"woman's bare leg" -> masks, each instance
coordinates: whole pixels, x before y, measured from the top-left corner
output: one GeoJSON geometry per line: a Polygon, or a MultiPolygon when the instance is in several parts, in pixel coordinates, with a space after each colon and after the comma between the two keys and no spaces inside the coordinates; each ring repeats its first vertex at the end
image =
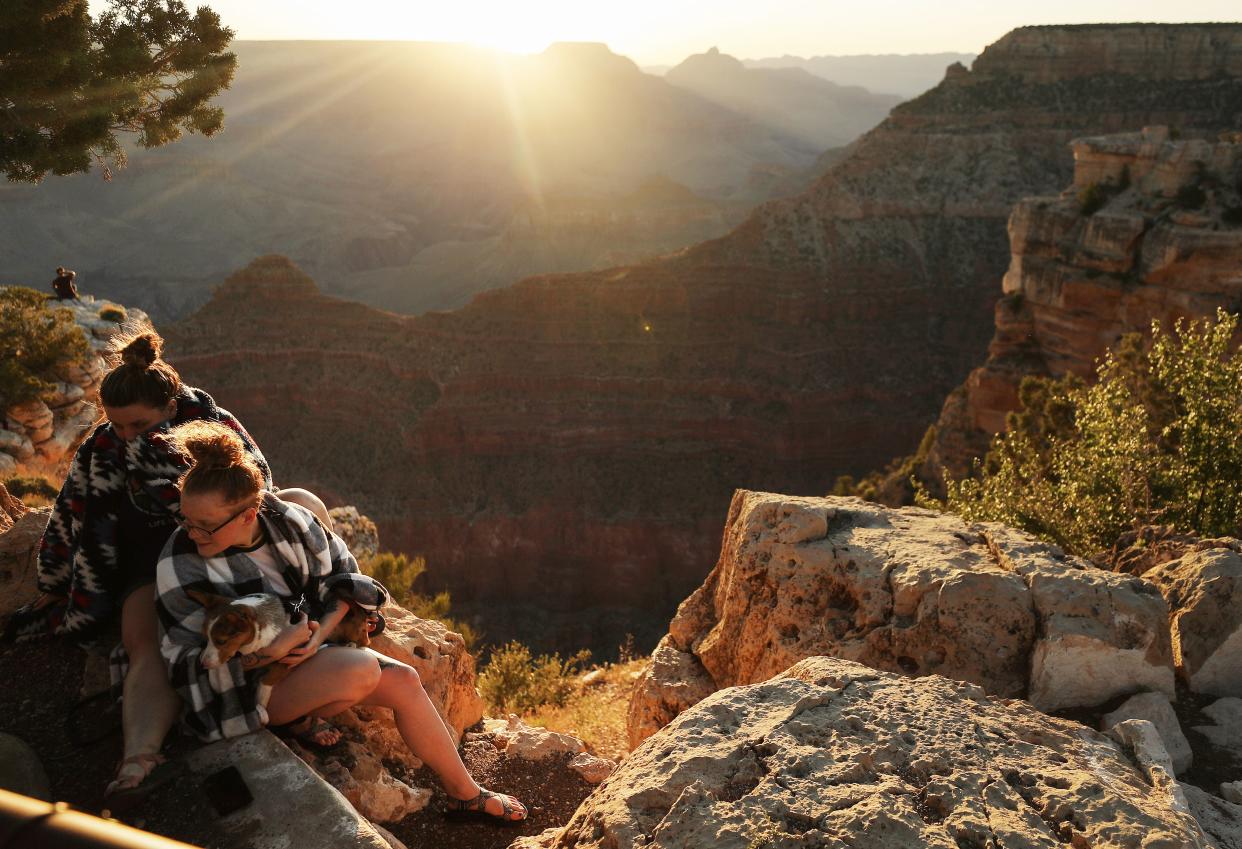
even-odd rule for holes
{"type": "MultiPolygon", "coordinates": [[[[415,669],[394,662],[381,668],[375,655],[366,650],[335,647],[322,650],[299,666],[274,688],[268,706],[269,720],[274,724],[288,723],[308,714],[329,716],[357,703],[392,708],[398,730],[413,753],[436,772],[450,796],[459,799],[473,799],[481,790],[462,763],[453,739],[430,700],[415,669]]],[[[499,816],[504,813],[498,800],[488,799],[487,812],[499,816]]],[[[512,804],[525,815],[525,808],[514,798],[512,804]]]]}
{"type": "MultiPolygon", "coordinates": [[[[454,740],[429,697],[416,670],[402,663],[383,666],[379,683],[362,704],[392,708],[398,730],[409,748],[435,772],[451,797],[461,800],[474,799],[482,790],[469,773],[460,757],[454,740]]],[[[497,798],[489,798],[485,805],[487,812],[497,817],[504,816],[504,808],[497,798]]],[[[526,814],[525,806],[515,798],[508,796],[512,808],[524,818],[526,814]]]]}
{"type": "Polygon", "coordinates": [[[378,661],[366,652],[340,647],[332,647],[321,650],[292,670],[287,677],[274,687],[267,708],[270,724],[279,725],[289,723],[309,714],[320,714],[325,708],[332,711],[331,715],[362,701],[379,684],[380,672],[378,661]]]}
{"type": "MultiPolygon", "coordinates": [[[[147,584],[131,592],[125,600],[122,611],[122,641],[129,658],[129,667],[123,683],[122,721],[124,740],[124,757],[158,753],[168,732],[180,713],[181,700],[169,684],[166,669],[159,651],[154,584],[147,584]]],[[[117,788],[137,786],[145,776],[146,770],[138,764],[128,764],[118,774],[117,788]]]]}
{"type": "Polygon", "coordinates": [[[316,515],[329,531],[334,531],[334,524],[323,501],[313,493],[307,490],[299,488],[287,488],[274,493],[280,500],[297,504],[306,508],[316,515]]]}

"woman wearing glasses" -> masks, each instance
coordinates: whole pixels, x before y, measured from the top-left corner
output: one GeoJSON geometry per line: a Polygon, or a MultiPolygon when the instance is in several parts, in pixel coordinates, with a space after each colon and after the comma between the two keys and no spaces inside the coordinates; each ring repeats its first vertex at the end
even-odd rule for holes
{"type": "Polygon", "coordinates": [[[320,651],[324,639],[346,610],[331,599],[341,586],[354,599],[369,591],[371,608],[387,599],[386,590],[358,571],[356,563],[339,537],[322,527],[307,509],[278,499],[265,490],[265,475],[236,432],[214,422],[196,422],[177,427],[169,435],[192,463],[180,482],[183,528],[172,535],[159,561],[156,600],[163,655],[173,684],[188,706],[184,722],[206,741],[246,734],[265,725],[321,721],[359,703],[390,708],[399,733],[413,753],[437,773],[449,796],[448,813],[506,822],[521,821],[528,812],[514,797],[485,790],[474,781],[461,760],[454,741],[413,668],[367,649],[337,646],[320,651]],[[309,611],[264,649],[209,670],[203,668],[205,608],[213,596],[231,600],[255,593],[274,593],[299,612],[309,611]],[[265,666],[276,662],[294,669],[273,687],[266,708],[258,703],[258,685],[265,666]]]}
{"type": "Polygon", "coordinates": [[[105,805],[116,813],[140,801],[151,788],[174,773],[159,753],[163,740],[180,712],[182,702],[169,685],[158,647],[154,586],[156,565],[166,541],[175,529],[180,497],[176,484],[188,462],[169,445],[166,431],[174,425],[201,420],[218,422],[234,431],[270,487],[270,473],[261,452],[237,420],[203,391],[183,385],[176,370],[160,357],[163,340],[152,332],[131,338],[120,351],[121,362],[104,377],[99,391],[105,417],[77,450],[40,545],[37,580],[43,596],[30,608],[16,614],[9,628],[20,639],[51,632],[87,642],[101,637],[120,616],[121,646],[112,655],[113,678],[123,677],[122,721],[125,751],[115,779],[105,791],[105,805]]]}

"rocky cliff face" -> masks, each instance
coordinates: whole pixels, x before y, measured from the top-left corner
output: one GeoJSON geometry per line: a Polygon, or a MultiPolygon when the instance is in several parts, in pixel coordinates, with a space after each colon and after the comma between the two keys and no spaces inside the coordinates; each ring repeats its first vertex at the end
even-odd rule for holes
{"type": "Polygon", "coordinates": [[[939,675],[972,682],[999,696],[1022,697],[1044,711],[1094,706],[1121,695],[1148,690],[1174,695],[1174,666],[1166,603],[1155,586],[1134,577],[1099,570],[1025,534],[998,525],[966,523],[956,517],[914,508],[888,509],[853,498],[801,498],[741,491],[734,497],[717,566],[699,588],[681,605],[632,698],[628,722],[631,744],[636,745],[683,710],[717,689],[762,681],[805,658],[823,655],[858,661],[873,668],[916,676],[939,675]]]}
{"type": "Polygon", "coordinates": [[[226,283],[207,307],[170,333],[174,362],[244,420],[270,455],[281,481],[314,486],[366,509],[392,546],[421,553],[459,596],[529,602],[582,622],[581,608],[598,602],[630,607],[620,621],[597,617],[565,640],[608,645],[627,630],[655,635],[661,619],[706,574],[718,544],[719,521],[735,487],[821,493],[839,473],[869,471],[914,444],[950,392],[984,356],[997,281],[1009,261],[1004,220],[1018,198],[1058,190],[1071,176],[1070,138],[1169,122],[1192,135],[1235,125],[1242,96],[1242,26],[1038,28],[1018,31],[989,48],[972,72],[955,68],[938,88],[898,108],[804,195],[762,207],[730,235],[664,260],[598,273],[538,277],[481,296],[456,313],[406,319],[321,297],[303,278],[289,287],[268,285],[265,275],[297,277],[271,263],[226,283]],[[1031,76],[1029,53],[1043,49],[1086,57],[1104,35],[1117,47],[1055,79],[1031,76]],[[1169,55],[1211,68],[1210,80],[1169,72],[1169,55]],[[1197,38],[1219,41],[1208,60],[1194,53],[1197,38]],[[1151,62],[1113,61],[1146,49],[1151,62]]]}
{"type": "Polygon", "coordinates": [[[1009,220],[1012,260],[1003,281],[1004,295],[995,310],[995,331],[984,366],[975,369],[946,402],[938,423],[937,440],[922,470],[932,480],[946,466],[956,477],[966,473],[971,459],[984,454],[991,435],[1004,429],[1006,413],[1018,407],[1018,387],[1025,375],[1092,377],[1098,358],[1125,333],[1148,330],[1154,319],[1169,327],[1180,317],[1210,317],[1219,306],[1235,312],[1242,304],[1242,134],[1226,134],[1220,142],[1170,140],[1167,128],[1152,128],[1143,132],[1081,139],[1073,143],[1075,170],[1072,185],[1058,196],[1033,198],[1018,204],[1009,220]]]}
{"type": "Polygon", "coordinates": [[[151,326],[144,311],[89,297],[80,302],[53,302],[54,307],[69,311],[88,342],[89,351],[82,360],[62,363],[53,374],[43,376],[54,386],[40,398],[8,407],[0,418],[0,480],[21,473],[46,473],[55,476],[63,472],[69,453],[74,450],[85,432],[99,418],[98,399],[99,384],[108,368],[107,359],[113,338],[124,331],[140,331],[151,326]]]}

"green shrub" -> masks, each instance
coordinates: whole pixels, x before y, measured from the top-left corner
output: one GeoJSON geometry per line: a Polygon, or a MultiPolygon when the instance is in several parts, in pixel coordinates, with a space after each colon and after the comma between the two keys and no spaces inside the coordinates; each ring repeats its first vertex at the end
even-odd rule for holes
{"type": "Polygon", "coordinates": [[[62,363],[84,359],[90,350],[82,329],[75,323],[69,310],[50,306],[47,297],[40,293],[24,287],[0,288],[0,409],[37,398],[50,388],[55,368],[62,363]]]}
{"type": "Polygon", "coordinates": [[[123,322],[127,319],[127,312],[123,307],[117,306],[105,306],[99,312],[99,316],[102,320],[111,321],[119,324],[123,322]]]}
{"type": "Polygon", "coordinates": [[[47,480],[41,477],[29,476],[16,476],[3,481],[4,485],[10,494],[19,499],[31,496],[52,500],[58,495],[58,490],[47,480]]]}
{"type": "Polygon", "coordinates": [[[420,618],[439,621],[451,630],[461,634],[468,649],[473,651],[478,645],[479,635],[468,623],[457,621],[451,617],[451,598],[449,592],[442,592],[430,598],[415,591],[414,586],[418,580],[426,571],[426,559],[418,556],[411,559],[405,555],[388,552],[380,552],[374,557],[359,563],[360,571],[375,578],[386,587],[395,601],[420,618]]]}
{"type": "Polygon", "coordinates": [[[512,641],[492,651],[488,661],[478,677],[479,691],[490,707],[496,711],[525,713],[545,705],[563,707],[576,688],[575,675],[590,659],[590,651],[583,650],[564,661],[556,654],[533,657],[528,647],[516,641],[512,641]]]}
{"type": "Polygon", "coordinates": [[[1020,394],[1023,409],[1010,415],[1008,432],[996,438],[985,460],[964,480],[947,480],[946,508],[971,520],[999,521],[1029,531],[1072,552],[1089,556],[1112,545],[1119,535],[1139,524],[1160,523],[1205,536],[1242,534],[1242,357],[1230,346],[1238,317],[1219,310],[1214,321],[1177,322],[1169,334],[1154,321],[1149,347],[1136,334],[1126,338],[1098,367],[1098,382],[1089,387],[1076,378],[1024,380],[1020,394]]]}

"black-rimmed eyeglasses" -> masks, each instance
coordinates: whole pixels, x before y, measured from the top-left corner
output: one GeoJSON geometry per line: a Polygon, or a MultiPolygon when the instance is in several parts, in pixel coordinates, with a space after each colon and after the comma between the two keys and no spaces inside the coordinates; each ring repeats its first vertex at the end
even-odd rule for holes
{"type": "Polygon", "coordinates": [[[250,505],[247,505],[220,524],[213,529],[208,530],[189,523],[183,519],[178,519],[177,524],[189,534],[197,533],[208,537],[212,536],[250,509],[250,505]]]}

